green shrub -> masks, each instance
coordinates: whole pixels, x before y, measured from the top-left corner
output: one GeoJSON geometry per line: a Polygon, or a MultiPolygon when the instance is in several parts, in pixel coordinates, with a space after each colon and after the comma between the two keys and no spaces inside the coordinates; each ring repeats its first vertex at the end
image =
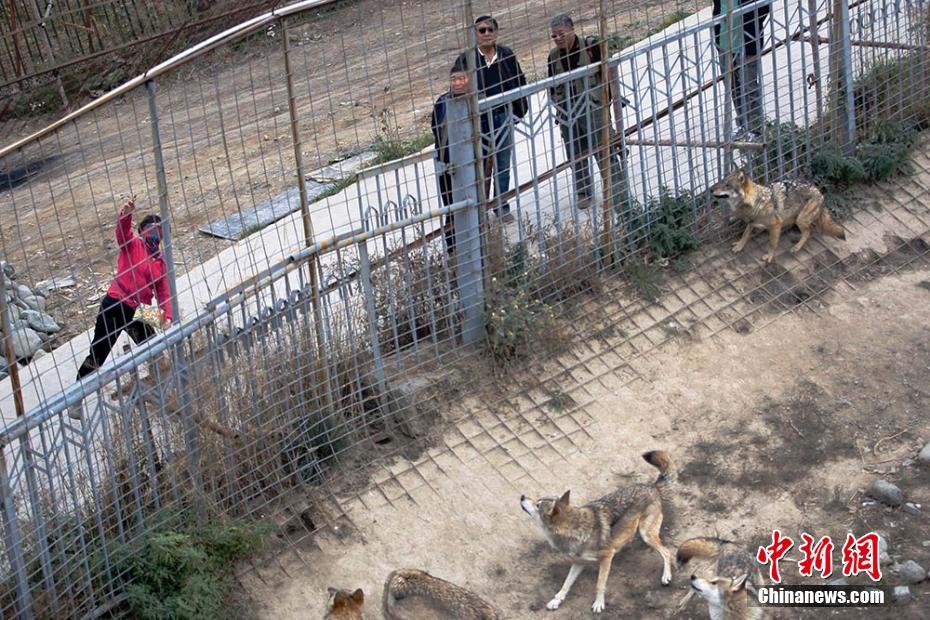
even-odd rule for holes
{"type": "Polygon", "coordinates": [[[693,209],[696,199],[692,192],[684,190],[676,196],[666,187],[662,187],[659,196],[650,198],[647,207],[652,223],[648,238],[648,245],[651,253],[660,258],[674,258],[697,248],[699,243],[693,229],[693,209]]]}
{"type": "Polygon", "coordinates": [[[488,289],[485,293],[486,307],[486,345],[492,359],[500,366],[525,357],[534,351],[549,349],[558,337],[559,332],[552,307],[537,295],[538,289],[534,287],[540,270],[538,261],[530,256],[526,242],[520,242],[505,251],[496,239],[491,239],[488,244],[489,251],[488,262],[492,275],[488,282],[488,289]]]}
{"type": "Polygon", "coordinates": [[[140,542],[122,547],[116,551],[117,566],[129,583],[126,588],[129,610],[133,616],[147,620],[158,620],[226,618],[238,615],[236,610],[226,608],[227,597],[232,584],[231,574],[234,563],[254,553],[259,549],[268,533],[268,526],[248,523],[220,522],[185,528],[156,530],[145,535],[140,542]]]}

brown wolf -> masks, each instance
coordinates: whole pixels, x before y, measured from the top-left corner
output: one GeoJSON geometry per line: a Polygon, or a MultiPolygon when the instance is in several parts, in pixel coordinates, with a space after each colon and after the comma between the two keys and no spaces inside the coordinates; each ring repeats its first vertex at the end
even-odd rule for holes
{"type": "Polygon", "coordinates": [[[458,620],[501,620],[502,616],[498,610],[475,594],[466,589],[417,569],[401,569],[393,572],[387,578],[384,586],[382,610],[385,620],[432,620],[442,618],[454,618],[458,620]]]}
{"type": "Polygon", "coordinates": [[[733,542],[717,538],[697,537],[685,541],[678,549],[676,558],[679,569],[687,564],[691,573],[689,593],[681,600],[679,607],[683,608],[697,591],[707,601],[711,620],[757,620],[762,617],[762,608],[749,605],[750,590],[765,583],[754,557],[733,542]]]}
{"type": "Polygon", "coordinates": [[[625,486],[599,499],[580,507],[570,506],[570,491],[566,491],[560,498],[545,498],[533,500],[521,495],[521,508],[537,521],[552,547],[570,557],[572,566],[560,590],[548,604],[548,609],[555,610],[561,605],[586,563],[597,561],[599,565],[596,595],[592,608],[596,614],[604,610],[606,585],[613,556],[629,543],[637,532],[646,544],[658,551],[663,560],[662,584],[667,586],[671,582],[672,564],[672,553],[660,540],[660,530],[663,519],[663,506],[662,495],[676,479],[677,471],[669,452],[658,450],[643,454],[643,458],[661,472],[653,483],[625,486]]]}
{"type": "Polygon", "coordinates": [[[324,620],[364,620],[364,594],[361,589],[357,589],[353,592],[328,588],[329,598],[327,609],[327,613],[324,617],[324,620]]]}
{"type": "Polygon", "coordinates": [[[801,238],[791,249],[792,254],[798,252],[807,242],[813,229],[817,228],[823,233],[845,240],[845,229],[832,221],[829,211],[825,208],[823,194],[813,184],[793,182],[777,182],[768,187],[754,183],[744,171],[737,170],[710,188],[717,201],[727,201],[734,215],[747,224],[741,238],[732,248],[734,253],[741,252],[755,230],[769,230],[769,251],[762,259],[769,264],[773,259],[782,231],[795,224],[801,231],[801,238]]]}

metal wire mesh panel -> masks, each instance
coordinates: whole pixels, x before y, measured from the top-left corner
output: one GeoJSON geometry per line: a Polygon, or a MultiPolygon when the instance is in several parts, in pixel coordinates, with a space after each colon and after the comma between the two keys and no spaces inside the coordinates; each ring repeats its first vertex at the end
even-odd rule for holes
{"type": "MultiPolygon", "coordinates": [[[[623,360],[644,354],[668,338],[669,321],[702,321],[713,333],[747,320],[797,288],[777,289],[795,258],[776,247],[775,266],[737,263],[718,241],[731,236],[726,205],[716,204],[708,188],[737,167],[760,184],[803,179],[821,184],[837,217],[844,192],[899,171],[929,120],[925,2],[748,2],[715,16],[712,8],[673,3],[652,9],[615,2],[525,1],[483,18],[480,3],[300,2],[254,18],[163,63],[65,118],[0,150],[3,278],[4,378],[0,384],[3,524],[0,606],[5,615],[72,616],[122,610],[131,573],[124,559],[148,533],[185,519],[260,518],[279,525],[286,545],[295,545],[320,527],[300,503],[327,496],[338,478],[371,477],[387,503],[407,497],[427,479],[416,468],[386,467],[388,457],[422,452],[435,427],[454,422],[462,440],[446,447],[460,458],[488,458],[511,482],[529,475],[517,457],[531,441],[556,458],[585,428],[559,393],[530,388],[503,407],[518,417],[552,411],[552,430],[527,439],[511,419],[471,417],[449,420],[439,413],[452,397],[480,411],[480,386],[512,360],[531,360],[558,385],[587,385],[605,371],[636,375],[623,360]],[[629,336],[616,345],[612,317],[597,328],[606,335],[568,367],[546,368],[538,356],[569,346],[562,330],[575,303],[589,315],[628,316],[629,336]],[[658,307],[655,272],[668,266],[684,274],[658,307]]],[[[864,237],[877,228],[908,239],[927,231],[924,216],[855,214],[849,227],[864,237]]],[[[856,269],[819,237],[806,246],[810,259],[856,269]]],[[[345,519],[355,501],[342,498],[313,509],[323,520],[345,519]]]]}

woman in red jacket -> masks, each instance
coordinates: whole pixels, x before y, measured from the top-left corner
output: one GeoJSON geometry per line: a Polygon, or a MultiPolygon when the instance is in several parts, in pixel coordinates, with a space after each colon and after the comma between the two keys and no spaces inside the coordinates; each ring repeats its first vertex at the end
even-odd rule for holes
{"type": "Polygon", "coordinates": [[[134,234],[132,228],[132,217],[135,207],[133,195],[120,210],[116,231],[116,238],[119,248],[117,273],[101,303],[100,310],[97,315],[90,353],[78,370],[78,380],[98,369],[107,358],[120,333],[125,329],[136,344],[143,342],[155,334],[152,327],[134,318],[137,307],[141,304],[149,304],[152,300],[154,291],[163,314],[162,326],[166,329],[172,320],[167,275],[167,267],[160,250],[161,236],[161,218],[156,215],[147,215],[141,222],[138,228],[139,235],[134,234]]]}

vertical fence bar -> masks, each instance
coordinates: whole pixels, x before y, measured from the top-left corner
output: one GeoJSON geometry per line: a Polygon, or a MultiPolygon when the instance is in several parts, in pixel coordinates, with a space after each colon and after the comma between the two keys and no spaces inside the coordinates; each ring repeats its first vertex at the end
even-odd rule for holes
{"type": "MultiPolygon", "coordinates": [[[[474,155],[476,194],[480,207],[478,211],[478,238],[482,240],[487,229],[487,207],[489,203],[486,187],[483,146],[482,142],[481,117],[479,106],[476,57],[478,51],[476,30],[472,0],[466,0],[464,8],[464,16],[466,32],[466,69],[470,79],[469,99],[470,115],[465,121],[472,124],[472,140],[474,155]]],[[[491,160],[496,146],[492,114],[489,109],[489,124],[491,160]]],[[[491,169],[492,180],[495,171],[491,169]]],[[[505,242],[502,234],[501,243],[505,242]]]]}
{"type": "MultiPolygon", "coordinates": [[[[171,306],[174,321],[180,321],[181,317],[178,296],[175,265],[173,258],[173,243],[170,234],[168,192],[158,120],[156,94],[156,85],[154,80],[147,80],[146,85],[151,122],[157,185],[159,194],[159,202],[165,259],[167,266],[166,276],[168,280],[171,306]]],[[[190,393],[187,379],[188,371],[186,354],[181,344],[175,348],[175,374],[179,379],[178,387],[180,411],[188,454],[188,464],[194,487],[195,499],[202,499],[203,488],[195,426],[192,417],[190,393]]]]}
{"type": "Polygon", "coordinates": [[[454,202],[470,201],[469,207],[457,212],[454,219],[457,281],[464,313],[462,337],[464,344],[475,344],[484,337],[484,299],[482,273],[482,244],[479,214],[485,206],[478,199],[480,188],[476,182],[476,170],[481,164],[474,161],[472,125],[469,121],[470,107],[466,98],[448,98],[446,105],[447,134],[452,164],[452,190],[454,202]]]}
{"type": "Polygon", "coordinates": [[[833,96],[832,100],[835,123],[834,129],[839,131],[839,145],[846,154],[852,154],[855,146],[856,135],[853,85],[852,56],[849,25],[849,0],[834,0],[831,17],[830,58],[833,96]]]}
{"type": "MultiPolygon", "coordinates": [[[[306,247],[312,246],[316,240],[309,208],[309,199],[307,194],[302,152],[302,145],[297,114],[289,38],[286,18],[281,18],[279,22],[281,29],[281,38],[283,50],[286,84],[288,96],[288,107],[300,201],[301,215],[306,247]]],[[[329,364],[327,358],[322,314],[320,310],[320,293],[317,255],[313,254],[308,265],[309,271],[315,335],[319,362],[319,371],[317,380],[322,387],[325,409],[328,413],[333,411],[333,405],[329,364]]]]}
{"type": "MultiPolygon", "coordinates": [[[[386,395],[386,380],[379,338],[379,334],[370,265],[367,241],[362,241],[357,245],[360,265],[360,283],[365,301],[366,312],[368,319],[375,376],[378,386],[380,395],[386,395]]],[[[366,219],[364,228],[368,229],[368,220],[366,219]]]]}
{"type": "MultiPolygon", "coordinates": [[[[16,600],[19,618],[32,618],[32,603],[25,559],[23,553],[22,539],[6,462],[6,446],[0,444],[0,502],[2,502],[2,515],[6,553],[14,574],[17,594],[16,600]]],[[[6,300],[5,275],[0,271],[0,325],[2,329],[3,352],[6,358],[18,418],[24,416],[24,408],[16,358],[13,345],[12,330],[6,300]]],[[[20,447],[28,456],[29,449],[27,432],[26,443],[20,447]]]]}
{"type": "MultiPolygon", "coordinates": [[[[808,34],[812,50],[812,78],[815,91],[816,107],[816,113],[814,118],[819,119],[823,118],[824,111],[822,77],[821,75],[820,42],[818,18],[818,0],[808,0],[808,34]]],[[[823,137],[822,132],[819,138],[822,143],[823,137]]],[[[809,125],[809,116],[806,111],[807,120],[809,125]]]]}
{"type": "Polygon", "coordinates": [[[603,183],[603,227],[601,243],[603,261],[608,264],[613,263],[613,254],[611,250],[611,224],[613,220],[613,179],[611,173],[613,169],[613,148],[610,137],[610,93],[611,89],[610,72],[608,65],[607,25],[604,0],[600,0],[598,11],[599,45],[601,57],[600,74],[601,106],[599,112],[601,125],[599,138],[604,155],[599,158],[600,172],[603,183]]]}

